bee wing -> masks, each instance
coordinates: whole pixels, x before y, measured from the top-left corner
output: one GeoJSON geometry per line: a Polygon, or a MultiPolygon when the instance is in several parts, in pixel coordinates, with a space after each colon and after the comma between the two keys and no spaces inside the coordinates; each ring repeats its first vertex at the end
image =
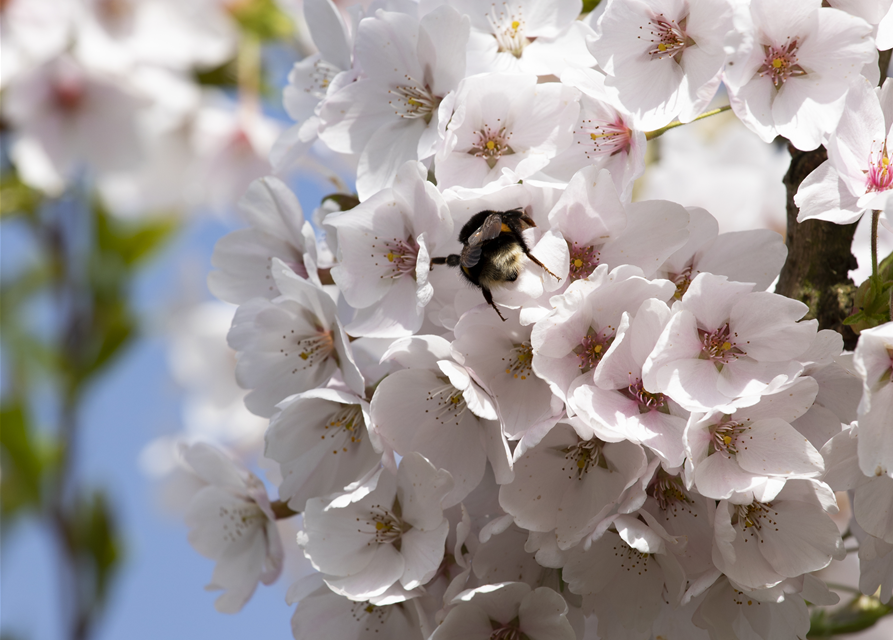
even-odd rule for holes
{"type": "Polygon", "coordinates": [[[499,236],[502,231],[502,219],[500,213],[493,213],[487,217],[482,225],[469,237],[465,247],[462,249],[460,265],[469,269],[473,267],[480,261],[482,246],[485,242],[493,239],[499,236]]]}

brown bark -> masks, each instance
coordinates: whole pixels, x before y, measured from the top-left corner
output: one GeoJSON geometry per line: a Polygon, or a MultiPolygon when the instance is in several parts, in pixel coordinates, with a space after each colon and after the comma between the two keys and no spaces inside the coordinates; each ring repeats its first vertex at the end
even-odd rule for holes
{"type": "Polygon", "coordinates": [[[823,147],[805,153],[789,145],[791,163],[784,180],[787,192],[787,240],[788,255],[775,292],[802,301],[810,307],[806,317],[818,319],[820,329],[831,329],[839,332],[844,338],[846,348],[854,349],[857,337],[850,327],[843,325],[842,321],[851,313],[856,286],[848,276],[848,271],[857,267],[857,262],[850,250],[857,223],[842,225],[816,220],[797,223],[798,210],[793,199],[801,182],[828,157],[823,147]]]}

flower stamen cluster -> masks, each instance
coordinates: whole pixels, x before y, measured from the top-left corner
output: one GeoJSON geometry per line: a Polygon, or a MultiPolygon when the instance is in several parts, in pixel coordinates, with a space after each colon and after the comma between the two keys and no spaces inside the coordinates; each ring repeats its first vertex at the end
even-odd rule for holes
{"type": "Polygon", "coordinates": [[[789,40],[783,46],[769,45],[763,45],[765,54],[764,61],[756,73],[761,77],[767,76],[771,79],[776,89],[780,90],[786,81],[792,77],[800,77],[806,75],[807,71],[798,64],[797,53],[799,45],[797,37],[789,40]]]}
{"type": "Polygon", "coordinates": [[[508,7],[507,3],[503,2],[503,9],[497,13],[495,2],[491,7],[490,12],[487,16],[493,35],[497,42],[498,51],[509,53],[517,58],[521,57],[526,46],[532,41],[525,36],[525,22],[520,8],[515,12],[508,7]]]}
{"type": "Polygon", "coordinates": [[[441,100],[433,95],[429,87],[406,75],[407,84],[398,86],[387,92],[396,97],[396,101],[389,101],[389,105],[395,108],[395,114],[402,118],[409,119],[422,118],[429,124],[441,100]]]}
{"type": "Polygon", "coordinates": [[[578,356],[581,373],[585,373],[595,368],[611,345],[614,339],[613,330],[607,329],[601,333],[590,327],[578,346],[572,350],[578,356]]]}
{"type": "Polygon", "coordinates": [[[686,34],[685,28],[687,20],[687,16],[677,22],[666,18],[662,13],[651,18],[651,42],[654,46],[646,51],[652,60],[668,57],[672,58],[678,62],[678,58],[686,48],[695,44],[694,40],[686,34]]]}
{"type": "Polygon", "coordinates": [[[475,140],[468,152],[469,155],[485,159],[487,164],[490,169],[494,168],[501,157],[505,155],[511,155],[515,153],[509,144],[511,136],[511,132],[507,132],[504,126],[495,131],[491,129],[487,124],[484,128],[474,133],[475,140]]]}
{"type": "MultiPolygon", "coordinates": [[[[515,345],[510,352],[508,362],[505,373],[512,375],[513,378],[518,379],[525,380],[529,377],[533,377],[532,368],[533,352],[531,344],[528,341],[521,344],[515,345]]],[[[503,362],[507,359],[503,357],[503,362]]]]}
{"type": "MultiPolygon", "coordinates": [[[[359,405],[346,405],[330,417],[328,422],[324,424],[325,433],[320,437],[323,439],[341,437],[345,444],[350,443],[357,446],[363,441],[364,437],[362,412],[359,405]]],[[[348,452],[347,446],[342,446],[342,451],[348,452]]],[[[332,453],[337,454],[339,449],[335,449],[332,453]]]]}
{"type": "Polygon", "coordinates": [[[731,341],[732,335],[728,322],[721,327],[711,332],[702,329],[698,329],[698,333],[703,344],[702,357],[715,363],[719,367],[724,364],[728,364],[738,359],[739,356],[747,355],[744,351],[737,347],[735,343],[731,341]]]}
{"type": "Polygon", "coordinates": [[[576,280],[584,279],[589,277],[599,264],[599,250],[592,246],[580,246],[577,242],[569,243],[570,255],[570,259],[568,279],[572,282],[576,280]]]}
{"type": "Polygon", "coordinates": [[[562,467],[562,471],[570,471],[572,475],[576,475],[578,480],[582,480],[590,470],[596,467],[607,468],[607,462],[604,457],[602,450],[604,443],[596,438],[579,442],[563,449],[562,451],[566,460],[572,463],[572,467],[562,467]]]}
{"type": "Polygon", "coordinates": [[[886,140],[877,158],[873,151],[869,158],[869,166],[866,172],[866,193],[875,192],[883,192],[893,187],[893,168],[890,167],[890,159],[888,154],[886,140]]]}

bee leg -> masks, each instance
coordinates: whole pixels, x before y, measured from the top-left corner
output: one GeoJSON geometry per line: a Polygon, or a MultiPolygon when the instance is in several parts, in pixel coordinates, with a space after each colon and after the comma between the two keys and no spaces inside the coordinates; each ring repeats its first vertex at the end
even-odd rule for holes
{"type": "Polygon", "coordinates": [[[493,300],[492,295],[489,289],[482,286],[483,295],[487,303],[491,305],[500,317],[502,321],[506,321],[506,319],[501,313],[498,308],[495,304],[493,300]]]}
{"type": "Polygon", "coordinates": [[[460,256],[456,254],[452,254],[445,257],[435,257],[431,258],[429,270],[433,270],[433,265],[447,265],[452,267],[459,266],[460,262],[460,256]]]}
{"type": "Polygon", "coordinates": [[[539,266],[550,275],[560,281],[561,279],[553,273],[541,262],[534,256],[530,252],[525,250],[525,255],[533,262],[539,266]]]}

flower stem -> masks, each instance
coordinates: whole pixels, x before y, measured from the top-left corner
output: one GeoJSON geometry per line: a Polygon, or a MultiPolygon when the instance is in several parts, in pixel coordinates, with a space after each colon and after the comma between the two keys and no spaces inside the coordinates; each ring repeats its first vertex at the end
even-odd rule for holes
{"type": "Polygon", "coordinates": [[[877,242],[879,218],[881,211],[879,210],[872,210],[871,243],[872,273],[872,277],[876,282],[878,278],[878,257],[877,242]]]}
{"type": "Polygon", "coordinates": [[[646,140],[651,140],[661,135],[671,129],[715,115],[727,111],[732,107],[730,105],[726,105],[704,113],[698,116],[688,123],[683,123],[679,121],[675,121],[663,127],[653,131],[646,132],[646,140]]]}

